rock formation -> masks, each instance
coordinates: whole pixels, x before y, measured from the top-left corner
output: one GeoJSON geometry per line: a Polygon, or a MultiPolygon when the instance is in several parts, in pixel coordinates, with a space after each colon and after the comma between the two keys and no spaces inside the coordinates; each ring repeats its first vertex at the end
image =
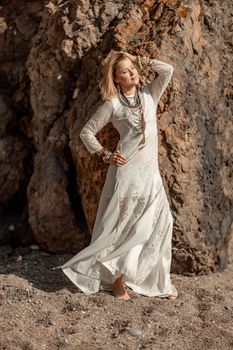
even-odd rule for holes
{"type": "MultiPolygon", "coordinates": [[[[41,0],[13,0],[9,2],[3,0],[0,10],[0,219],[0,243],[5,244],[16,240],[20,244],[26,244],[34,238],[41,247],[52,252],[76,252],[84,247],[93,226],[99,198],[107,169],[99,160],[89,154],[79,138],[79,133],[83,125],[101,103],[98,85],[102,60],[111,48],[128,50],[133,54],[145,54],[165,61],[174,65],[174,75],[159,104],[158,115],[160,168],[175,220],[173,240],[173,272],[192,273],[206,273],[226,266],[233,239],[232,220],[232,123],[232,41],[229,29],[232,11],[232,1],[196,0],[157,0],[120,1],[58,0],[45,2],[41,0]]],[[[113,150],[119,137],[115,129],[109,123],[97,136],[102,143],[113,150]]],[[[145,71],[148,81],[154,76],[151,71],[145,71]]]]}

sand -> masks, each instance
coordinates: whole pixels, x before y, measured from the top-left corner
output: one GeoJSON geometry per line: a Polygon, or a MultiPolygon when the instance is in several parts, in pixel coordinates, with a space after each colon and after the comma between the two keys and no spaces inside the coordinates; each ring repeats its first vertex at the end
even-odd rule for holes
{"type": "Polygon", "coordinates": [[[209,275],[195,276],[172,275],[172,280],[178,289],[179,295],[178,299],[174,301],[159,298],[140,296],[128,289],[132,299],[128,301],[117,300],[110,292],[100,292],[96,294],[86,295],[80,292],[64,274],[61,270],[51,270],[51,267],[58,265],[68,260],[72,255],[68,254],[57,255],[38,250],[31,250],[30,247],[18,248],[13,251],[9,246],[0,247],[1,274],[0,279],[0,328],[1,332],[0,349],[5,350],[43,350],[63,349],[68,350],[106,349],[110,350],[129,349],[150,349],[161,350],[165,349],[224,350],[233,349],[233,266],[232,261],[224,271],[213,273],[209,275]]]}

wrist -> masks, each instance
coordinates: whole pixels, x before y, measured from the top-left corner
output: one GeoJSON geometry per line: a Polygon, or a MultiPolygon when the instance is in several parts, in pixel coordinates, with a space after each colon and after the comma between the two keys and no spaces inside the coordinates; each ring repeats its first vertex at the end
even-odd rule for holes
{"type": "Polygon", "coordinates": [[[108,149],[104,147],[99,151],[95,153],[106,163],[109,163],[109,160],[112,154],[112,152],[108,149]]]}
{"type": "Polygon", "coordinates": [[[142,56],[138,55],[136,58],[136,62],[139,64],[140,68],[143,68],[143,65],[147,65],[150,64],[151,61],[149,57],[147,56],[142,56]]]}
{"type": "Polygon", "coordinates": [[[95,153],[99,156],[101,156],[102,153],[103,155],[104,150],[104,146],[103,148],[95,153]]]}

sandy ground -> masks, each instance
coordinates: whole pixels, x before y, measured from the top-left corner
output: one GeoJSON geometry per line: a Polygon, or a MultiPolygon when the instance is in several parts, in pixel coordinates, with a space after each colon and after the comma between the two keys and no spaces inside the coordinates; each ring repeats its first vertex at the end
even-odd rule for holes
{"type": "Polygon", "coordinates": [[[0,268],[1,275],[0,300],[0,328],[1,332],[0,349],[14,350],[19,349],[27,350],[58,349],[74,350],[105,349],[111,350],[128,349],[153,349],[157,350],[180,349],[189,349],[196,350],[211,349],[222,350],[233,349],[233,264],[231,263],[225,271],[204,276],[189,276],[172,275],[172,279],[179,292],[179,298],[175,301],[170,301],[166,299],[145,297],[128,290],[132,297],[131,301],[121,301],[114,298],[111,293],[105,292],[89,295],[82,294],[64,274],[61,270],[51,270],[51,267],[56,266],[68,260],[72,255],[66,254],[58,256],[41,251],[35,251],[28,248],[18,248],[11,254],[6,253],[12,249],[3,246],[0,250],[1,263],[0,268]]]}

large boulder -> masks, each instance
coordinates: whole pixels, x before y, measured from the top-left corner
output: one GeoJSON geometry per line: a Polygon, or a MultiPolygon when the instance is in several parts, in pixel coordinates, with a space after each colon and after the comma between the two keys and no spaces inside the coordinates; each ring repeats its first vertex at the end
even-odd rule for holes
{"type": "MultiPolygon", "coordinates": [[[[33,236],[42,247],[54,252],[69,251],[75,252],[83,248],[85,240],[91,235],[99,200],[107,169],[96,157],[89,154],[79,138],[80,129],[101,103],[97,82],[100,77],[101,62],[111,48],[128,50],[133,54],[149,55],[172,64],[174,68],[173,77],[162,97],[157,110],[159,141],[159,161],[160,169],[174,218],[173,251],[172,271],[184,273],[204,273],[226,267],[232,247],[232,161],[231,157],[232,143],[232,101],[231,97],[232,57],[231,37],[228,29],[232,4],[231,0],[222,2],[197,0],[191,2],[169,1],[113,1],[92,2],[84,0],[76,1],[53,1],[49,2],[20,0],[22,7],[14,7],[15,1],[3,5],[0,23],[0,47],[5,47],[0,56],[0,73],[5,79],[4,91],[0,90],[5,105],[6,112],[0,127],[0,145],[5,145],[7,140],[19,145],[16,153],[12,153],[7,161],[11,166],[16,182],[11,178],[4,182],[4,172],[0,172],[0,183],[7,187],[13,180],[14,184],[8,194],[2,187],[2,202],[8,203],[24,183],[23,190],[27,199],[23,204],[26,209],[33,236]],[[30,171],[25,168],[23,160],[28,154],[30,171]],[[16,15],[11,18],[10,11],[16,15]],[[26,174],[24,181],[19,180],[26,174]]],[[[97,136],[102,143],[113,150],[120,136],[110,123],[97,136]]],[[[145,69],[145,83],[155,76],[149,69],[145,69]]]]}

